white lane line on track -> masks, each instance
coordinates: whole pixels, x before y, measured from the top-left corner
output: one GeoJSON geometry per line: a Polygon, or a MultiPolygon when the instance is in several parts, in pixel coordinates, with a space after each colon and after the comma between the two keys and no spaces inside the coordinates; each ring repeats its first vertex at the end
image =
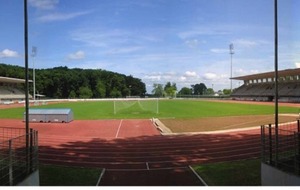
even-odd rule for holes
{"type": "Polygon", "coordinates": [[[118,138],[119,132],[122,125],[123,119],[119,122],[121,123],[119,124],[117,132],[115,138],[118,138]]]}

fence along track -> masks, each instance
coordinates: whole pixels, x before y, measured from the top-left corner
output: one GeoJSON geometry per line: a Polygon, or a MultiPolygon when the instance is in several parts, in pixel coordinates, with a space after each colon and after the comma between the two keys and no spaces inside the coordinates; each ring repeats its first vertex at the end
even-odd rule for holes
{"type": "Polygon", "coordinates": [[[266,164],[270,165],[281,170],[293,173],[293,174],[300,175],[300,124],[299,120],[296,122],[283,125],[279,125],[278,128],[271,125],[261,126],[261,130],[262,154],[262,161],[266,164]]]}
{"type": "Polygon", "coordinates": [[[8,128],[0,127],[0,134],[1,132],[0,139],[0,186],[9,186],[16,185],[25,179],[28,175],[37,170],[38,166],[38,132],[31,129],[29,134],[25,134],[25,129],[19,128],[8,128]]]}

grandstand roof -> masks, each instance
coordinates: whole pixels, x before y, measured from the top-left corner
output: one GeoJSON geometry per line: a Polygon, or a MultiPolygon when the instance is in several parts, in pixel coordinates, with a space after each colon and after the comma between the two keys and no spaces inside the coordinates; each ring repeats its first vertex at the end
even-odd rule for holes
{"type": "MultiPolygon", "coordinates": [[[[270,78],[274,78],[275,76],[275,72],[273,71],[271,72],[262,73],[256,74],[243,76],[235,77],[234,77],[230,79],[239,80],[251,80],[255,79],[270,78]]],[[[298,69],[290,69],[278,71],[278,77],[292,76],[296,75],[300,75],[300,68],[296,68],[298,69]]]]}
{"type": "MultiPolygon", "coordinates": [[[[7,83],[25,83],[25,80],[23,79],[14,78],[6,77],[1,77],[0,75],[0,82],[7,83]]],[[[32,82],[32,80],[29,80],[29,82],[32,82]]]]}

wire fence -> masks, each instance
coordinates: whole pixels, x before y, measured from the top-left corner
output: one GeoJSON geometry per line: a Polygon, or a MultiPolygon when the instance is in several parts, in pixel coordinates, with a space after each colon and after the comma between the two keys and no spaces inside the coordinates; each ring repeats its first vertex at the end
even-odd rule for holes
{"type": "Polygon", "coordinates": [[[24,129],[14,128],[2,128],[1,126],[0,131],[0,186],[9,186],[16,185],[22,181],[30,174],[38,169],[38,135],[37,131],[30,129],[30,131],[27,135],[24,129]]]}
{"type": "Polygon", "coordinates": [[[299,119],[298,121],[287,124],[282,124],[277,127],[270,125],[265,126],[261,126],[262,155],[262,162],[263,162],[284,171],[292,173],[300,176],[300,161],[299,157],[300,153],[300,128],[299,119]]]}

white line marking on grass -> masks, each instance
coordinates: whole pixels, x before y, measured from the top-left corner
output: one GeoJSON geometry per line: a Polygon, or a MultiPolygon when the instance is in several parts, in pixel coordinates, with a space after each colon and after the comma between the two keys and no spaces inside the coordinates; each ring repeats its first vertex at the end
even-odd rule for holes
{"type": "Polygon", "coordinates": [[[122,125],[123,119],[119,122],[121,123],[119,124],[117,132],[115,138],[118,138],[119,132],[122,125]]]}
{"type": "Polygon", "coordinates": [[[189,167],[196,176],[202,183],[203,185],[208,186],[206,183],[196,171],[189,165],[189,167]]]}
{"type": "Polygon", "coordinates": [[[98,186],[99,186],[100,183],[102,178],[103,178],[103,176],[105,172],[105,168],[103,168],[98,180],[97,184],[95,185],[98,186]]]}

